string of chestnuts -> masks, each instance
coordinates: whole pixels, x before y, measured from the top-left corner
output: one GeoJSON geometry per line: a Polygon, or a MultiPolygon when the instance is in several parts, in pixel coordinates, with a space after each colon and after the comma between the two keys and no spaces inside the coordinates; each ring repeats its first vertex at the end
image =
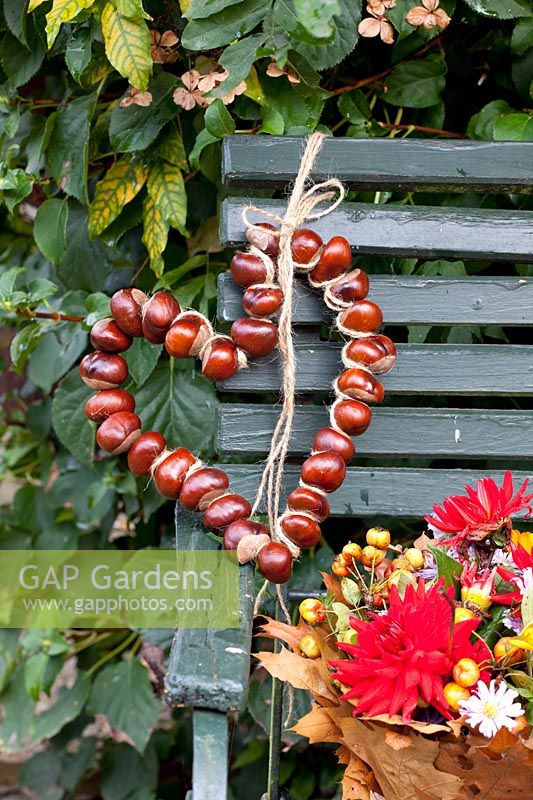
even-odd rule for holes
{"type": "Polygon", "coordinates": [[[98,425],[96,436],[98,447],[113,455],[127,452],[128,466],[137,477],[151,477],[158,492],[166,498],[179,501],[183,508],[202,513],[204,527],[222,536],[224,549],[236,550],[241,564],[254,557],[265,579],[282,584],[290,578],[294,556],[300,548],[314,547],[321,535],[320,525],[331,512],[327,495],[341,485],[355,450],[351,437],[364,433],[371,421],[370,403],[383,401],[383,388],[376,376],[391,370],[395,360],[395,346],[387,336],[376,333],[384,320],[379,306],[366,299],[369,288],[368,276],[360,269],[351,270],[351,253],[348,241],[337,235],[325,244],[317,233],[307,229],[295,230],[290,244],[296,271],[306,272],[311,285],[324,291],[324,300],[330,309],[337,311],[336,327],[349,339],[341,352],[345,368],[334,383],[335,400],[330,409],[330,425],[315,433],[311,454],[302,465],[300,485],[288,495],[287,506],[278,523],[282,536],[271,538],[268,527],[249,518],[253,510],[247,499],[230,491],[228,475],[219,468],[207,466],[186,448],[168,449],[166,439],[157,431],[142,432],[132,393],[120,387],[128,380],[128,364],[121,354],[129,348],[134,338],[142,337],[154,344],[162,344],[173,358],[199,357],[205,378],[224,382],[248,364],[248,357],[266,356],[277,347],[277,326],[272,320],[282,307],[283,295],[275,280],[279,239],[272,225],[264,223],[246,230],[250,251],[234,253],[230,269],[236,283],[244,289],[242,304],[247,316],[233,322],[229,337],[215,332],[209,320],[197,311],[183,308],[171,293],[162,290],[149,297],[136,288],[121,289],[111,297],[111,317],[96,322],[89,335],[95,351],[85,356],[80,365],[81,380],[97,392],[86,402],[86,415],[98,425]]]}

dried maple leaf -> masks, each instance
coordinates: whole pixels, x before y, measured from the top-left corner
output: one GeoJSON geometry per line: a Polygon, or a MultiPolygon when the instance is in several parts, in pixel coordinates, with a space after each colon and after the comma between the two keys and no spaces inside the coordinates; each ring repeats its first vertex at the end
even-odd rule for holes
{"type": "Polygon", "coordinates": [[[300,655],[300,651],[299,644],[302,637],[306,634],[314,632],[312,627],[307,624],[304,620],[300,618],[300,622],[298,626],[293,626],[271,618],[267,617],[265,622],[257,630],[257,636],[280,640],[287,644],[294,652],[300,655]]]}
{"type": "Polygon", "coordinates": [[[330,676],[327,672],[327,666],[321,659],[315,660],[305,658],[297,655],[286,649],[282,649],[279,653],[262,652],[255,655],[269,673],[274,677],[287,682],[295,688],[307,690],[327,702],[338,703],[338,699],[333,689],[330,676]]]}
{"type": "Polygon", "coordinates": [[[340,581],[338,577],[332,574],[324,572],[320,572],[328,594],[332,596],[335,601],[344,603],[346,602],[343,594],[340,581]]]}
{"type": "Polygon", "coordinates": [[[313,704],[312,710],[298,721],[296,725],[291,729],[296,733],[308,739],[310,744],[329,742],[342,742],[342,732],[332,719],[325,709],[317,704],[313,704]]]}

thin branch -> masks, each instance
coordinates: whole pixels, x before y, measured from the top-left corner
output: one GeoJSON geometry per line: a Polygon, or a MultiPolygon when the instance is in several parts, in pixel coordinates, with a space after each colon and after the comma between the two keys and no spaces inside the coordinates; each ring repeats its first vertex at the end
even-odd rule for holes
{"type": "Polygon", "coordinates": [[[415,131],[432,134],[445,136],[451,138],[463,139],[468,137],[464,134],[427,126],[412,124],[386,123],[377,121],[376,124],[383,129],[394,130],[398,130],[415,131]]]}
{"type": "Polygon", "coordinates": [[[335,96],[341,94],[348,91],[351,91],[376,82],[390,73],[391,69],[388,69],[383,71],[372,76],[367,77],[347,86],[339,87],[331,92],[335,96]]]}
{"type": "Polygon", "coordinates": [[[13,309],[14,313],[23,317],[32,319],[34,318],[49,319],[57,322],[62,321],[77,323],[81,323],[85,321],[85,318],[77,315],[64,314],[54,310],[47,312],[41,312],[28,309],[13,309]]]}

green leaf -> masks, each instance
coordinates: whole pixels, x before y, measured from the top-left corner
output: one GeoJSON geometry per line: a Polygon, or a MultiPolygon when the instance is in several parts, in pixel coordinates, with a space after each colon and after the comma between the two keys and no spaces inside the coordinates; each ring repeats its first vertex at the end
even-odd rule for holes
{"type": "Polygon", "coordinates": [[[205,122],[206,128],[211,135],[221,140],[226,135],[235,133],[235,122],[223,103],[221,99],[216,99],[207,109],[205,115],[205,122]]]}
{"type": "Polygon", "coordinates": [[[190,7],[184,15],[189,19],[204,19],[237,4],[243,0],[193,0],[190,3],[190,7]]]}
{"type": "Polygon", "coordinates": [[[38,37],[33,37],[32,46],[28,49],[14,36],[9,32],[4,35],[0,48],[0,56],[4,70],[8,78],[8,82],[9,86],[14,88],[25,85],[35,74],[39,69],[44,59],[45,53],[45,49],[38,37]]]}
{"type": "Polygon", "coordinates": [[[104,800],[152,800],[157,796],[156,792],[158,781],[159,764],[155,748],[151,741],[142,756],[133,748],[124,744],[116,745],[106,749],[102,761],[101,792],[104,800]]]}
{"type": "Polygon", "coordinates": [[[395,66],[384,82],[384,89],[381,95],[386,102],[396,106],[402,106],[410,108],[424,108],[435,105],[439,102],[441,93],[445,86],[446,65],[443,59],[437,55],[430,55],[423,59],[401,62],[395,66]]]}
{"type": "Polygon", "coordinates": [[[302,135],[307,132],[314,130],[318,124],[321,116],[325,101],[329,94],[320,88],[309,87],[304,84],[292,85],[285,79],[271,79],[264,83],[266,103],[270,113],[269,120],[277,118],[272,116],[272,112],[277,112],[283,119],[285,127],[283,134],[302,135]]]}
{"type": "Polygon", "coordinates": [[[461,575],[462,567],[460,563],[449,556],[442,550],[432,545],[427,546],[434,557],[437,565],[438,573],[439,578],[444,578],[445,584],[446,586],[455,585],[461,575]]]}
{"type": "Polygon", "coordinates": [[[150,47],[150,35],[148,27],[142,19],[125,17],[119,13],[110,2],[103,9],[101,20],[106,52],[109,61],[122,76],[128,79],[131,85],[142,91],[146,91],[152,70],[152,61],[150,47]]]}
{"type": "Polygon", "coordinates": [[[532,15],[531,3],[526,0],[466,0],[467,4],[475,11],[484,16],[500,19],[508,19],[518,17],[528,17],[532,15]]]}
{"type": "Polygon", "coordinates": [[[116,9],[119,14],[126,17],[136,18],[153,19],[144,11],[142,0],[115,0],[116,9]]]}
{"type": "Polygon", "coordinates": [[[340,13],[339,3],[335,0],[294,0],[294,5],[297,16],[301,24],[314,36],[318,38],[328,38],[334,34],[333,16],[340,13]]]}
{"type": "Polygon", "coordinates": [[[157,364],[163,349],[163,345],[158,346],[152,344],[143,338],[135,338],[131,346],[124,355],[128,364],[129,372],[138,388],[143,385],[153,372],[157,364]]]}
{"type": "Polygon", "coordinates": [[[163,213],[151,196],[147,196],[143,205],[143,230],[142,241],[148,252],[150,260],[150,267],[159,279],[164,271],[164,262],[162,256],[167,244],[168,239],[169,225],[164,218],[163,213]]]}
{"type": "Polygon", "coordinates": [[[330,607],[337,617],[336,629],[341,631],[345,631],[350,629],[349,617],[350,615],[350,609],[344,603],[338,602],[333,602],[330,607]]]}
{"type": "Polygon", "coordinates": [[[508,103],[503,100],[494,100],[486,105],[476,114],[472,116],[468,124],[467,133],[469,137],[477,139],[489,140],[493,139],[493,130],[495,121],[500,117],[512,111],[508,103]]]}
{"type": "Polygon", "coordinates": [[[11,297],[15,289],[16,284],[20,275],[26,272],[26,269],[22,267],[14,267],[0,274],[0,299],[5,302],[11,302],[11,297]]]}
{"type": "Polygon", "coordinates": [[[224,50],[219,60],[220,65],[229,73],[227,78],[215,89],[210,92],[208,96],[215,97],[222,97],[229,92],[236,88],[241,82],[247,78],[256,59],[258,51],[262,45],[264,40],[264,34],[256,34],[258,35],[249,36],[232,44],[224,50]]]}
{"type": "Polygon", "coordinates": [[[85,415],[85,405],[92,393],[90,389],[81,380],[78,367],[70,371],[60,383],[54,394],[52,405],[52,422],[56,435],[59,440],[75,458],[84,464],[91,466],[94,452],[95,426],[85,415]]]}
{"type": "Polygon", "coordinates": [[[168,72],[162,72],[150,82],[149,89],[153,98],[151,105],[147,108],[133,105],[123,109],[117,104],[112,111],[109,132],[113,149],[120,152],[128,152],[145,149],[154,141],[165,123],[176,116],[177,108],[172,99],[172,95],[177,83],[176,78],[168,72]]]}
{"type": "Polygon", "coordinates": [[[26,5],[25,0],[3,0],[3,8],[4,18],[8,29],[22,44],[27,44],[26,37],[26,5]]]}
{"type": "Polygon", "coordinates": [[[188,166],[186,153],[182,137],[177,128],[174,125],[159,147],[158,152],[159,157],[185,171],[188,171],[188,166]]]}
{"type": "Polygon", "coordinates": [[[161,213],[164,221],[186,235],[187,197],[183,177],[180,169],[174,165],[164,161],[159,161],[150,171],[147,187],[149,196],[161,213]]]}
{"type": "Polygon", "coordinates": [[[518,20],[514,27],[511,39],[511,51],[517,55],[524,55],[529,48],[533,47],[533,18],[529,17],[518,20]]]}
{"type": "Polygon", "coordinates": [[[140,161],[130,156],[126,156],[114,162],[105,175],[96,185],[94,198],[89,208],[89,235],[93,237],[97,236],[110,225],[112,221],[118,217],[125,205],[132,201],[143,187],[148,177],[148,168],[140,161]]]}
{"type": "Polygon", "coordinates": [[[84,71],[91,61],[92,53],[92,37],[90,27],[78,27],[73,30],[68,39],[65,51],[65,61],[70,72],[74,79],[79,82],[84,71]]]}
{"type": "Polygon", "coordinates": [[[517,112],[498,117],[495,121],[493,128],[493,135],[495,140],[516,141],[533,141],[533,116],[525,113],[519,113],[517,112]]]}
{"type": "Polygon", "coordinates": [[[345,599],[352,609],[358,605],[361,595],[361,591],[357,583],[353,580],[347,577],[343,577],[341,580],[341,585],[342,593],[345,599]]]}
{"type": "Polygon", "coordinates": [[[344,118],[348,120],[353,124],[364,125],[371,119],[372,113],[364,94],[359,90],[352,90],[352,91],[341,94],[339,98],[338,105],[339,111],[344,118]]]}
{"type": "Polygon", "coordinates": [[[136,658],[131,657],[124,661],[111,664],[100,671],[95,679],[88,707],[90,713],[103,715],[112,726],[122,733],[126,734],[138,752],[143,753],[158,716],[162,702],[155,697],[147,669],[141,665],[136,658]]]}
{"type": "MultiPolygon", "coordinates": [[[[88,235],[88,209],[69,203],[69,215],[67,225],[67,250],[63,259],[58,267],[58,274],[65,285],[69,288],[93,292],[101,290],[113,267],[114,260],[118,257],[117,251],[106,246],[100,238],[90,239],[88,235]],[[79,268],[83,263],[83,269],[79,268]]],[[[128,263],[122,254],[119,262],[123,266],[128,263]]]]}
{"type": "Polygon", "coordinates": [[[76,17],[80,12],[92,6],[96,0],[53,0],[53,5],[50,11],[45,15],[47,20],[46,29],[48,48],[51,48],[56,38],[62,24],[70,21],[76,17]]]}
{"type": "Polygon", "coordinates": [[[210,16],[205,19],[189,21],[182,34],[181,44],[188,50],[208,50],[229,44],[235,39],[242,37],[258,25],[268,13],[272,0],[244,0],[210,16]]]}
{"type": "Polygon", "coordinates": [[[34,223],[34,236],[36,244],[47,259],[54,264],[60,263],[66,253],[66,231],[68,215],[68,206],[66,200],[48,199],[39,208],[34,223]]]}
{"type": "Polygon", "coordinates": [[[199,171],[200,165],[200,157],[204,149],[210,145],[218,141],[217,137],[213,136],[206,128],[203,128],[198,135],[192,150],[189,155],[189,162],[192,168],[199,171]]]}
{"type": "Polygon", "coordinates": [[[10,346],[10,355],[13,369],[20,374],[28,358],[39,342],[45,332],[45,328],[38,322],[32,322],[20,329],[12,340],[10,346]]]}
{"type": "Polygon", "coordinates": [[[44,653],[36,653],[28,658],[24,665],[24,677],[26,692],[31,699],[37,702],[42,691],[46,672],[49,661],[49,656],[44,653]]]}
{"type": "Polygon", "coordinates": [[[136,396],[138,412],[147,430],[158,430],[163,434],[171,446],[185,446],[197,453],[208,455],[213,452],[213,442],[217,401],[216,392],[212,384],[197,373],[194,369],[192,361],[178,362],[172,359],[160,363],[136,396]]]}
{"type": "Polygon", "coordinates": [[[62,187],[66,194],[73,196],[82,203],[86,202],[86,188],[88,165],[88,149],[91,121],[97,98],[92,94],[77,98],[58,111],[55,119],[54,132],[48,147],[48,164],[51,175],[62,187]]]}

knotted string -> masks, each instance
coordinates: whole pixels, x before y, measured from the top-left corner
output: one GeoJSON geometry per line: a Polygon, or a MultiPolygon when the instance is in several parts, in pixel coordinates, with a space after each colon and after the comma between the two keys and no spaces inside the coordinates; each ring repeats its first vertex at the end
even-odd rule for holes
{"type": "MultiPolygon", "coordinates": [[[[345,191],[340,181],[334,178],[308,187],[308,178],[324,140],[324,134],[316,132],[309,137],[300,164],[284,216],[280,217],[263,209],[253,206],[243,207],[242,216],[245,227],[254,229],[264,234],[264,229],[249,221],[248,215],[252,213],[272,221],[279,225],[279,230],[274,233],[279,236],[278,273],[278,282],[284,298],[278,324],[279,348],[281,354],[282,406],[280,415],[274,430],[270,449],[259,485],[252,512],[256,514],[266,493],[268,519],[272,539],[287,545],[295,558],[299,555],[299,549],[283,532],[279,524],[279,511],[285,460],[288,452],[294,416],[296,379],[296,365],[292,332],[293,287],[294,273],[299,267],[293,260],[291,248],[292,234],[307,220],[317,219],[331,213],[344,199],[345,191]],[[317,205],[328,203],[322,210],[314,212],[317,205]]],[[[279,592],[281,608],[289,615],[279,592]]],[[[308,265],[303,265],[304,271],[308,271],[308,265]]],[[[258,599],[264,595],[263,589],[258,599]]]]}

